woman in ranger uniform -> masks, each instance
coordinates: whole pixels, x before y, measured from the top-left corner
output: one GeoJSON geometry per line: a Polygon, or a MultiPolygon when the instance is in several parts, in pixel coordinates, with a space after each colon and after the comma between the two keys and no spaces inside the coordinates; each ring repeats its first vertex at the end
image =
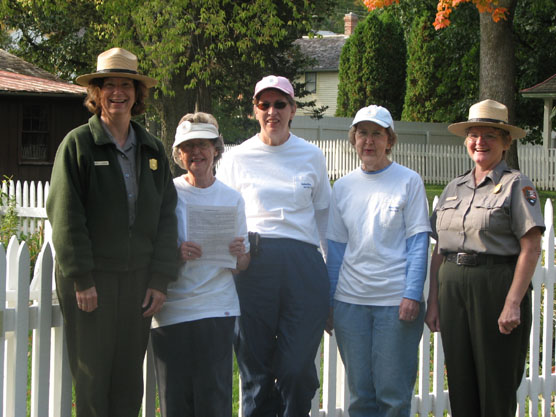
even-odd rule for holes
{"type": "Polygon", "coordinates": [[[475,165],[473,169],[449,183],[443,192],[430,220],[437,244],[432,257],[430,271],[431,280],[426,322],[432,332],[441,331],[446,361],[451,410],[454,417],[508,417],[516,415],[516,392],[523,374],[528,345],[531,322],[531,303],[530,284],[541,249],[541,236],[545,228],[536,191],[531,181],[518,171],[508,168],[503,158],[513,139],[525,137],[525,131],[508,123],[508,111],[504,105],[492,100],[485,100],[470,107],[468,121],[450,125],[448,129],[453,133],[464,138],[468,153],[475,165]]]}
{"type": "Polygon", "coordinates": [[[77,83],[89,87],[85,105],[94,114],[87,123],[66,134],[56,154],[47,204],[47,213],[53,229],[53,242],[56,253],[56,282],[66,331],[69,360],[75,386],[77,417],[138,417],[143,391],[142,366],[147,345],[152,315],[160,310],[164,302],[167,284],[177,276],[177,225],[175,211],[177,198],[163,144],[130,118],[144,112],[148,88],[156,85],[156,80],[137,73],[137,56],[121,48],[113,48],[98,55],[97,72],[77,77],[77,83]]]}

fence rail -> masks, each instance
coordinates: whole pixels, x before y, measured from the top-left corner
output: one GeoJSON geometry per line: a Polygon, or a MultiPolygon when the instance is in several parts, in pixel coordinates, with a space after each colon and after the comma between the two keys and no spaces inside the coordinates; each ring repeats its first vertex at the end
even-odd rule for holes
{"type": "MultiPolygon", "coordinates": [[[[0,244],[0,376],[0,407],[4,416],[15,417],[31,416],[70,417],[72,412],[71,377],[67,360],[61,312],[57,301],[53,279],[53,257],[49,242],[45,243],[38,258],[31,283],[29,283],[29,252],[26,244],[12,237],[6,251],[0,244]],[[31,361],[30,376],[28,372],[29,357],[31,361]]],[[[543,237],[543,261],[538,263],[533,279],[533,321],[526,374],[518,391],[518,416],[537,416],[548,417],[555,414],[553,405],[556,380],[553,339],[554,335],[554,291],[555,285],[553,207],[548,199],[544,211],[547,230],[543,237]]],[[[448,392],[445,388],[444,357],[439,334],[431,335],[425,326],[419,350],[419,373],[416,385],[416,392],[412,400],[412,414],[442,416],[449,411],[448,392]]],[[[325,334],[321,348],[315,359],[317,367],[322,367],[321,387],[312,402],[311,417],[346,417],[349,398],[343,365],[339,357],[335,339],[325,334]]],[[[149,350],[145,360],[145,392],[142,411],[144,417],[155,417],[155,399],[156,391],[152,355],[149,350]]],[[[43,200],[48,192],[46,184],[43,200]]],[[[29,218],[40,218],[30,214],[29,218]]]]}
{"type": "MultiPolygon", "coordinates": [[[[398,143],[393,147],[391,159],[419,173],[426,184],[446,184],[457,176],[472,168],[473,164],[467,153],[466,149],[463,145],[398,143]]],[[[556,190],[556,148],[546,149],[541,145],[518,145],[518,157],[521,171],[531,179],[537,188],[544,190],[556,190]]],[[[360,165],[359,159],[354,149],[346,139],[333,139],[329,140],[312,140],[308,141],[321,148],[325,156],[330,179],[335,180],[347,174],[360,165]]]]}

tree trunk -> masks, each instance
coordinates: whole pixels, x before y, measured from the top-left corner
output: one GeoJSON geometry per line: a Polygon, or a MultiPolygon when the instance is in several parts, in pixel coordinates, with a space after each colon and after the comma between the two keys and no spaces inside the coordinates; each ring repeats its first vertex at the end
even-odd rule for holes
{"type": "MultiPolygon", "coordinates": [[[[517,0],[500,0],[498,6],[507,8],[509,12],[508,19],[494,22],[489,13],[481,13],[480,18],[480,100],[491,99],[498,101],[506,105],[508,109],[509,123],[513,124],[515,120],[516,90],[515,75],[515,55],[513,25],[513,17],[517,0]]],[[[519,169],[517,150],[517,141],[513,141],[511,147],[506,153],[506,161],[511,168],[519,169]]]]}
{"type": "Polygon", "coordinates": [[[160,117],[160,138],[164,145],[167,157],[168,157],[173,175],[177,176],[184,172],[172,159],[172,146],[174,141],[176,129],[180,120],[184,115],[195,111],[195,94],[194,90],[184,90],[183,86],[186,84],[185,75],[180,73],[175,75],[170,82],[170,90],[175,93],[171,96],[159,92],[159,97],[153,101],[160,117]]]}

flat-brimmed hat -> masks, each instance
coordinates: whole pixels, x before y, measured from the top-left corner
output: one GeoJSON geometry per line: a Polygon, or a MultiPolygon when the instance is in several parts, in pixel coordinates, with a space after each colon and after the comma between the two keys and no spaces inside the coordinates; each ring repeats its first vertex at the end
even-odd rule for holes
{"type": "Polygon", "coordinates": [[[184,121],[178,125],[175,136],[175,140],[173,146],[174,148],[185,142],[189,140],[200,139],[216,139],[219,137],[219,133],[217,127],[210,123],[193,123],[189,121],[184,121]]]}
{"type": "Polygon", "coordinates": [[[374,105],[370,105],[359,110],[356,115],[351,124],[350,127],[352,127],[361,122],[366,121],[373,122],[385,128],[394,127],[394,123],[391,115],[389,111],[385,108],[381,106],[374,105]]]}
{"type": "Polygon", "coordinates": [[[263,90],[268,89],[276,89],[290,96],[294,99],[294,90],[292,85],[288,79],[281,76],[270,75],[263,78],[256,84],[254,93],[253,98],[256,98],[263,90]]]}
{"type": "Polygon", "coordinates": [[[462,137],[467,137],[467,128],[481,126],[498,128],[506,131],[510,133],[512,139],[518,139],[526,136],[526,131],[518,127],[508,124],[508,110],[506,106],[494,100],[488,99],[472,105],[469,110],[468,121],[464,122],[455,123],[448,126],[448,130],[455,135],[462,137]]]}
{"type": "Polygon", "coordinates": [[[76,78],[76,83],[83,86],[87,86],[91,79],[112,77],[129,78],[137,80],[141,82],[148,88],[155,86],[158,80],[137,73],[138,64],[136,55],[122,48],[112,48],[98,55],[97,62],[97,72],[83,75],[76,78]]]}

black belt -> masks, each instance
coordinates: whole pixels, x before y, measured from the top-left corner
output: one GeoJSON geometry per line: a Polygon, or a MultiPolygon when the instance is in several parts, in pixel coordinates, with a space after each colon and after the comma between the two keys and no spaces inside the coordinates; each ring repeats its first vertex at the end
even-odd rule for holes
{"type": "Polygon", "coordinates": [[[490,264],[499,264],[514,263],[518,257],[514,255],[507,256],[499,255],[480,254],[470,253],[459,252],[461,253],[449,253],[445,255],[446,261],[454,263],[458,265],[467,266],[474,266],[490,264]]]}

